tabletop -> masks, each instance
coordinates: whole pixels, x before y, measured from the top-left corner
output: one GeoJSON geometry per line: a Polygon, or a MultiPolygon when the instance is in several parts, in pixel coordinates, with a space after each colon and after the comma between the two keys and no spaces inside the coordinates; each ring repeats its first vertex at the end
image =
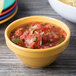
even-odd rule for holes
{"type": "Polygon", "coordinates": [[[48,0],[18,0],[18,9],[19,7],[17,14],[9,21],[3,24],[0,24],[0,76],[76,76],[76,24],[70,22],[63,18],[54,11],[51,7],[48,2],[48,0]],[[33,15],[42,15],[51,17],[56,18],[66,23],[67,24],[71,31],[71,36],[70,43],[68,47],[60,56],[54,63],[50,65],[45,68],[39,69],[33,69],[28,67],[21,62],[15,55],[11,50],[10,51],[6,45],[4,36],[4,32],[7,26],[12,22],[17,19],[28,16],[32,16],[33,15]]]}

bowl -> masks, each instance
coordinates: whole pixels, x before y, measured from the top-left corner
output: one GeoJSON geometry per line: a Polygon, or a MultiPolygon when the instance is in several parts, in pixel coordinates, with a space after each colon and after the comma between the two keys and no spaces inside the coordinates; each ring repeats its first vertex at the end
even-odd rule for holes
{"type": "Polygon", "coordinates": [[[58,0],[48,0],[52,8],[60,15],[64,18],[72,22],[76,23],[76,7],[71,6],[62,2],[58,0]]]}
{"type": "Polygon", "coordinates": [[[65,24],[62,22],[56,19],[50,17],[42,16],[29,16],[31,17],[26,17],[19,19],[15,21],[10,24],[9,25],[6,29],[5,32],[5,38],[7,46],[11,49],[22,62],[26,65],[33,68],[41,68],[46,66],[49,65],[55,61],[64,50],[65,49],[66,49],[69,43],[70,35],[70,31],[66,24],[65,24]],[[45,22],[55,24],[57,26],[61,27],[63,30],[64,28],[64,30],[67,34],[67,36],[65,40],[60,44],[56,46],[50,48],[44,49],[30,49],[21,47],[17,45],[10,41],[9,37],[12,30],[16,28],[21,26],[22,24],[26,24],[30,22],[35,22],[33,21],[40,22],[45,22]]]}

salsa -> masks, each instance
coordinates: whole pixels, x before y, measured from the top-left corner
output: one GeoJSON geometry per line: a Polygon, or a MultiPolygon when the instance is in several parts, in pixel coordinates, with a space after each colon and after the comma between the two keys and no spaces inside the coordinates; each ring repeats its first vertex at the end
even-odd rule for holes
{"type": "Polygon", "coordinates": [[[31,22],[29,23],[24,25],[20,27],[19,27],[13,31],[11,32],[10,36],[10,40],[14,43],[22,47],[33,49],[43,49],[55,46],[63,42],[65,39],[67,35],[65,31],[59,27],[52,24],[39,22],[31,22]]]}

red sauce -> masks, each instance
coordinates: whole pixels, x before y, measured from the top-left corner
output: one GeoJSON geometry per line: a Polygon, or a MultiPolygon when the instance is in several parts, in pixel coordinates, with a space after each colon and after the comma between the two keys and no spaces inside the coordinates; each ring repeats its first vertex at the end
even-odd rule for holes
{"type": "Polygon", "coordinates": [[[53,25],[48,23],[35,22],[31,22],[31,23],[26,24],[22,26],[11,32],[10,38],[12,42],[18,45],[26,48],[37,49],[43,49],[55,46],[61,43],[65,40],[66,36],[67,35],[65,31],[59,27],[53,25]]]}

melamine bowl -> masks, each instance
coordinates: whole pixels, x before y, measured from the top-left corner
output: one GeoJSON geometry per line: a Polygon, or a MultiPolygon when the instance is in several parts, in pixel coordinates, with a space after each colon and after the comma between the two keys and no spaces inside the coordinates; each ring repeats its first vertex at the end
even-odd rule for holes
{"type": "Polygon", "coordinates": [[[28,67],[37,68],[41,68],[46,66],[50,64],[55,61],[64,50],[65,49],[66,49],[69,43],[70,35],[70,31],[66,24],[65,24],[59,20],[49,17],[43,16],[31,16],[29,17],[25,17],[17,20],[8,25],[8,26],[5,31],[5,38],[7,46],[13,51],[16,55],[24,64],[30,66],[28,67]],[[35,22],[33,21],[38,22],[44,22],[51,23],[62,28],[63,30],[64,28],[64,30],[67,34],[67,36],[65,40],[60,44],[56,46],[50,48],[44,49],[30,49],[21,47],[17,45],[10,41],[10,37],[9,39],[11,31],[16,28],[22,25],[30,22],[35,22]]]}

